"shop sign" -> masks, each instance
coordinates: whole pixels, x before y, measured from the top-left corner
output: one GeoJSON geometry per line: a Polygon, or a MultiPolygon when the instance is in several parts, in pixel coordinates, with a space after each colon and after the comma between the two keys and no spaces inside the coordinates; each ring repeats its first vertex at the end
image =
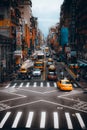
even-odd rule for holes
{"type": "Polygon", "coordinates": [[[22,51],[16,50],[15,52],[14,50],[14,55],[17,56],[22,56],[22,51]]]}

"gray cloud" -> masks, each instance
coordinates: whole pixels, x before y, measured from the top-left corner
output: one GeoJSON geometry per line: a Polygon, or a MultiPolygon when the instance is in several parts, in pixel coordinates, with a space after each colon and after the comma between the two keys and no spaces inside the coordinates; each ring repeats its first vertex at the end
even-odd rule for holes
{"type": "Polygon", "coordinates": [[[50,27],[54,25],[58,22],[59,22],[60,11],[60,7],[63,2],[63,0],[32,0],[32,5],[33,3],[32,7],[32,11],[34,16],[37,17],[38,17],[39,27],[41,29],[45,36],[46,36],[50,27]]]}

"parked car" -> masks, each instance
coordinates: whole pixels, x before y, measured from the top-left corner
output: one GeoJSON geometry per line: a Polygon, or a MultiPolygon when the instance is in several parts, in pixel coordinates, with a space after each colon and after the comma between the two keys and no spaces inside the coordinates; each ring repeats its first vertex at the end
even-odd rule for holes
{"type": "Polygon", "coordinates": [[[67,79],[62,79],[64,80],[59,80],[57,83],[57,87],[61,90],[69,91],[73,90],[73,86],[69,80],[67,79]]]}
{"type": "Polygon", "coordinates": [[[53,72],[49,71],[47,75],[47,79],[49,80],[53,80],[54,81],[55,80],[56,82],[57,78],[57,73],[52,71],[53,72]]]}
{"type": "Polygon", "coordinates": [[[32,72],[32,75],[35,76],[41,76],[41,70],[37,68],[34,68],[32,72]]]}

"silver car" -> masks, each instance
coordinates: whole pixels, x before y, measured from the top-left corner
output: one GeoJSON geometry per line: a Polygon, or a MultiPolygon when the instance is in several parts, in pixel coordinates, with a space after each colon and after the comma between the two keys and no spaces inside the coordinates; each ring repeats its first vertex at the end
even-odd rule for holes
{"type": "Polygon", "coordinates": [[[35,76],[41,76],[41,70],[37,68],[34,68],[32,72],[32,75],[35,76]]]}

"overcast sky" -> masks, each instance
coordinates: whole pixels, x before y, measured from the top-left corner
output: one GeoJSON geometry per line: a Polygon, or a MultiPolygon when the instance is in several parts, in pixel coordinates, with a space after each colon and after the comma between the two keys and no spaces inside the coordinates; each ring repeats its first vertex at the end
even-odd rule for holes
{"type": "Polygon", "coordinates": [[[60,7],[64,0],[32,0],[32,10],[33,16],[38,18],[38,21],[39,27],[45,36],[47,36],[49,28],[59,22],[60,12],[60,7]]]}

